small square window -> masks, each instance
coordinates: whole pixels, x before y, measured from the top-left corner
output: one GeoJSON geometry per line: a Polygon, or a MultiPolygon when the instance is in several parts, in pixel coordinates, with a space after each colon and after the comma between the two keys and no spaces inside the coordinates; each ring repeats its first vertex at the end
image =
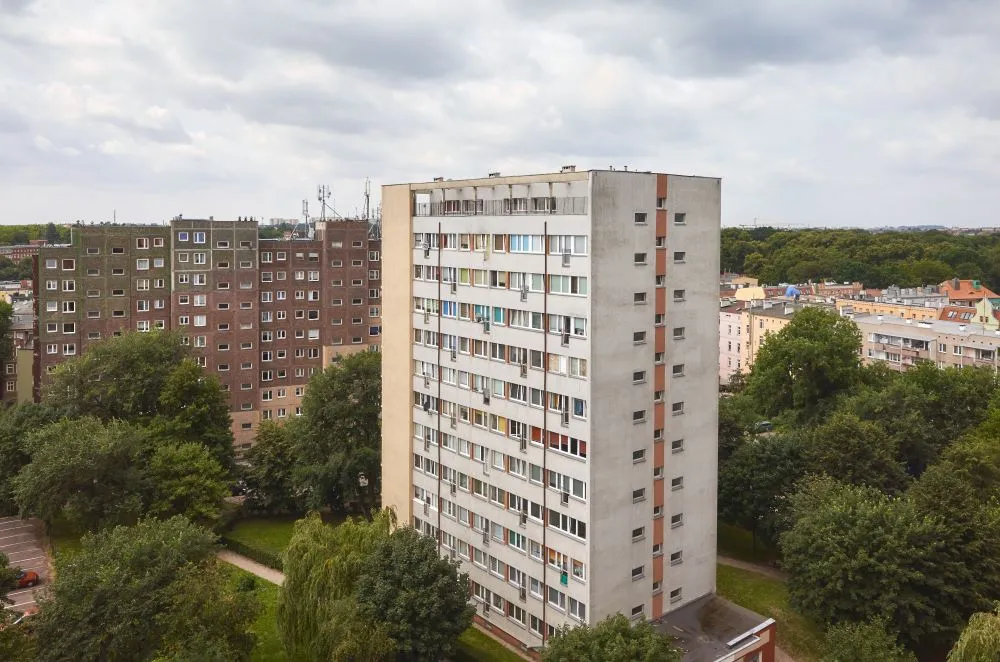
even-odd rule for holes
{"type": "Polygon", "coordinates": [[[676,263],[681,263],[685,262],[686,252],[680,251],[676,251],[673,255],[673,261],[676,263]]]}
{"type": "Polygon", "coordinates": [[[634,253],[634,264],[639,265],[647,265],[647,253],[634,253]]]}
{"type": "Polygon", "coordinates": [[[639,463],[645,461],[646,453],[645,449],[640,449],[632,452],[632,459],[633,463],[639,463]]]}
{"type": "Polygon", "coordinates": [[[671,516],[670,524],[671,528],[675,528],[683,525],[683,516],[682,512],[671,516]]]}
{"type": "Polygon", "coordinates": [[[632,495],[632,502],[639,502],[645,500],[646,496],[645,495],[645,488],[641,488],[633,490],[632,495]]]}
{"type": "Polygon", "coordinates": [[[633,300],[634,304],[646,304],[646,292],[635,292],[633,295],[633,300]]]}
{"type": "Polygon", "coordinates": [[[654,354],[654,363],[656,364],[660,364],[664,363],[664,352],[657,352],[655,353],[654,354]]]}
{"type": "Polygon", "coordinates": [[[666,207],[666,198],[664,197],[658,197],[656,201],[657,210],[658,209],[665,209],[666,207]]]}
{"type": "Polygon", "coordinates": [[[674,213],[674,225],[686,225],[686,213],[674,213]]]}
{"type": "Polygon", "coordinates": [[[634,222],[638,225],[642,224],[646,224],[647,220],[647,214],[644,212],[636,212],[634,215],[634,222]]]}
{"type": "Polygon", "coordinates": [[[661,313],[654,314],[654,326],[663,326],[665,322],[665,314],[661,313]]]}
{"type": "Polygon", "coordinates": [[[638,411],[633,411],[632,415],[632,419],[633,423],[640,423],[646,421],[646,410],[636,410],[638,411]]]}
{"type": "Polygon", "coordinates": [[[674,453],[680,452],[684,450],[684,439],[676,439],[671,442],[671,451],[674,453]]]}
{"type": "Polygon", "coordinates": [[[677,551],[670,554],[669,561],[670,565],[680,565],[683,561],[683,555],[682,551],[677,551]]]}
{"type": "Polygon", "coordinates": [[[644,538],[644,527],[639,527],[632,530],[632,541],[636,541],[644,538]]]}
{"type": "Polygon", "coordinates": [[[644,605],[639,605],[632,608],[631,613],[631,617],[641,617],[644,612],[644,605]]]}
{"type": "Polygon", "coordinates": [[[679,415],[684,413],[684,402],[682,401],[672,403],[672,415],[679,415]]]}
{"type": "Polygon", "coordinates": [[[646,375],[645,371],[634,371],[632,377],[633,383],[641,383],[645,381],[646,375]]]}
{"type": "Polygon", "coordinates": [[[679,477],[676,477],[671,480],[671,490],[679,490],[683,488],[683,476],[679,477]]]}
{"type": "Polygon", "coordinates": [[[669,595],[670,602],[673,603],[680,601],[682,598],[682,588],[678,588],[671,591],[669,595]]]}
{"type": "Polygon", "coordinates": [[[642,344],[646,342],[646,332],[642,331],[633,333],[633,344],[642,344]]]}
{"type": "Polygon", "coordinates": [[[685,327],[674,327],[672,334],[674,339],[685,339],[685,327]]]}
{"type": "Polygon", "coordinates": [[[644,575],[644,566],[640,566],[632,569],[631,574],[632,580],[635,581],[642,578],[644,575]]]}
{"type": "Polygon", "coordinates": [[[684,289],[675,289],[673,292],[673,297],[674,301],[684,301],[686,293],[684,289]]]}
{"type": "Polygon", "coordinates": [[[660,428],[654,430],[653,437],[654,441],[662,441],[663,437],[663,430],[664,429],[660,428]]]}
{"type": "Polygon", "coordinates": [[[685,364],[676,364],[672,366],[672,375],[676,377],[683,376],[684,372],[685,364]]]}

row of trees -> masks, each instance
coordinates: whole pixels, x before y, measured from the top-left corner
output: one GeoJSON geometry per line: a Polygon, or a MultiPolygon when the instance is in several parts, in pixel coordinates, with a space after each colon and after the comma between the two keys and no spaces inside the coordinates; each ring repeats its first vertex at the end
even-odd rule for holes
{"type": "Polygon", "coordinates": [[[809,280],[859,281],[870,287],[909,286],[938,283],[954,277],[982,279],[994,290],[1000,287],[1000,235],[970,237],[952,235],[939,231],[873,233],[862,229],[782,230],[771,228],[726,228],[722,230],[721,259],[723,270],[755,276],[767,283],[802,282],[809,280]]]}
{"type": "MultiPolygon", "coordinates": [[[[940,369],[926,363],[901,374],[860,364],[860,335],[851,321],[818,309],[803,309],[784,330],[766,340],[741,392],[720,402],[720,517],[753,532],[780,549],[792,604],[818,622],[832,626],[831,637],[863,639],[868,647],[883,639],[929,657],[949,650],[973,613],[990,611],[1000,595],[1000,386],[992,370],[940,369]],[[753,435],[753,423],[764,416],[779,423],[774,435],[753,435]],[[881,638],[870,635],[873,629],[887,633],[881,638]]],[[[904,659],[908,655],[880,648],[881,655],[853,659],[904,659]]]]}

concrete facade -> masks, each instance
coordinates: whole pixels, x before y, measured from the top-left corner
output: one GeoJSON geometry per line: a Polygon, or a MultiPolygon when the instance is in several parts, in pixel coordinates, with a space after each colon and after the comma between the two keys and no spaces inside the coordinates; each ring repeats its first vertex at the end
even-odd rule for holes
{"type": "Polygon", "coordinates": [[[470,576],[479,619],[529,647],[539,646],[558,625],[595,622],[616,611],[638,618],[657,618],[715,590],[720,180],[647,173],[567,170],[562,173],[387,186],[383,188],[383,315],[389,322],[383,341],[383,504],[395,509],[399,519],[438,539],[442,554],[461,559],[470,576]]]}
{"type": "Polygon", "coordinates": [[[862,335],[862,358],[867,363],[881,361],[895,370],[904,371],[919,361],[930,361],[940,368],[968,366],[998,368],[998,352],[1000,348],[1000,331],[989,330],[980,325],[970,325],[947,321],[916,321],[876,316],[854,317],[862,335]]]}
{"type": "Polygon", "coordinates": [[[941,309],[920,305],[912,305],[889,302],[855,300],[841,298],[835,302],[838,313],[842,314],[863,316],[878,315],[916,320],[933,320],[938,319],[941,309]]]}
{"type": "Polygon", "coordinates": [[[725,302],[719,313],[719,385],[725,385],[729,383],[732,377],[742,371],[742,349],[744,336],[743,331],[745,324],[742,313],[745,309],[744,302],[725,302]]]}

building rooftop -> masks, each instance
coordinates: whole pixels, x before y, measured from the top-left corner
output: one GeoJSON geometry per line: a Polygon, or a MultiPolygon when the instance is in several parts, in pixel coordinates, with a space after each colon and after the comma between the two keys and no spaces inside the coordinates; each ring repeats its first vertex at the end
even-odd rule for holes
{"type": "Polygon", "coordinates": [[[976,316],[976,308],[967,306],[956,306],[948,305],[939,309],[939,319],[962,322],[967,322],[976,316]]]}
{"type": "Polygon", "coordinates": [[[977,280],[965,280],[956,278],[950,281],[945,281],[939,285],[940,290],[952,299],[970,299],[993,298],[998,296],[997,294],[985,287],[981,281],[977,280]]]}
{"type": "MultiPolygon", "coordinates": [[[[988,331],[983,325],[975,324],[965,324],[958,322],[942,320],[916,320],[904,319],[893,316],[876,316],[856,316],[852,318],[856,323],[874,326],[894,327],[896,328],[907,327],[916,331],[920,329],[926,330],[936,334],[946,334],[964,336],[980,336],[1000,340],[1000,332],[988,331]]],[[[916,335],[915,337],[931,339],[933,336],[916,335]]]]}
{"type": "Polygon", "coordinates": [[[741,648],[758,640],[757,633],[773,623],[774,619],[768,619],[715,595],[707,595],[667,615],[656,624],[660,631],[676,638],[675,645],[684,652],[683,662],[713,662],[741,648]]]}

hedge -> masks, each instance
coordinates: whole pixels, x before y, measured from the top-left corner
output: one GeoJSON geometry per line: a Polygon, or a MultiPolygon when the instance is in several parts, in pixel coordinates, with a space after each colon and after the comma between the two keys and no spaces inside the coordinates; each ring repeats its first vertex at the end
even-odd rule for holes
{"type": "Polygon", "coordinates": [[[268,567],[279,571],[283,570],[282,560],[280,555],[253,547],[246,544],[223,535],[220,539],[222,545],[233,552],[249,558],[268,567]]]}

